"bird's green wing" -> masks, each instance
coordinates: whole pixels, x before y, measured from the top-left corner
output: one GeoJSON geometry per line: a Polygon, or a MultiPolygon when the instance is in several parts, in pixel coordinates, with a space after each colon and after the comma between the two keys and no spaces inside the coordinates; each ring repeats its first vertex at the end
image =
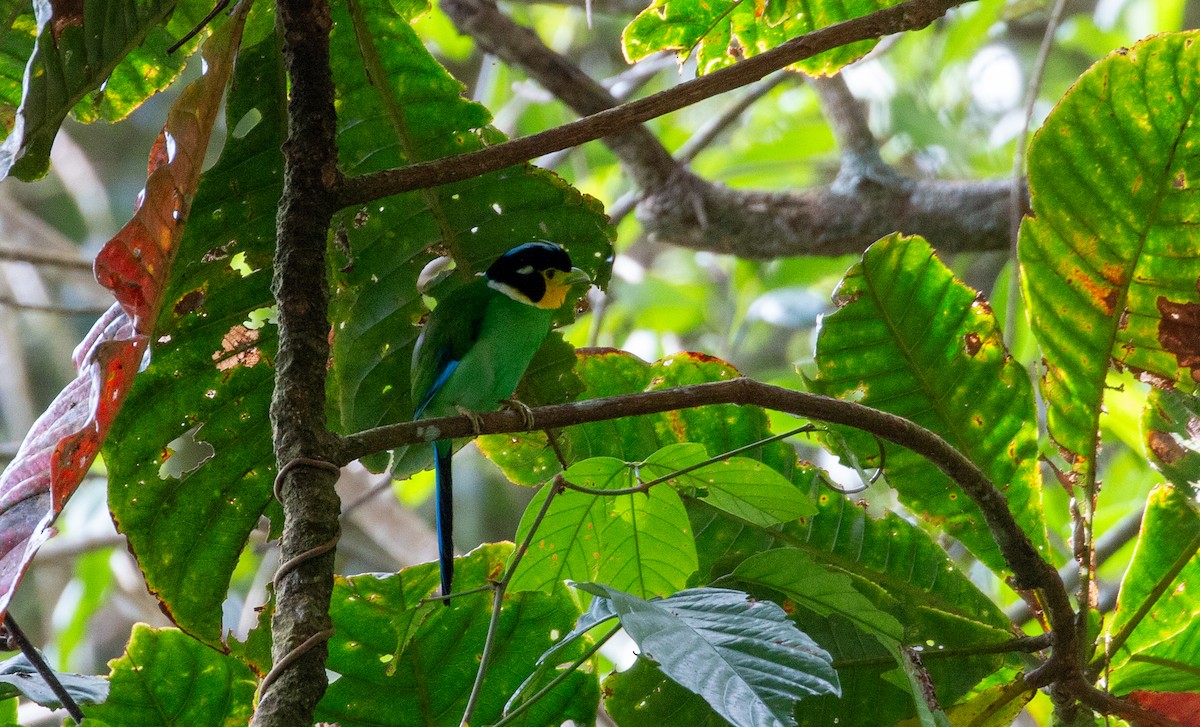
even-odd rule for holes
{"type": "Polygon", "coordinates": [[[446,380],[449,374],[479,337],[489,298],[498,294],[488,287],[484,279],[478,278],[457,289],[440,301],[428,319],[414,349],[411,371],[411,390],[415,416],[419,416],[423,408],[446,380]]]}

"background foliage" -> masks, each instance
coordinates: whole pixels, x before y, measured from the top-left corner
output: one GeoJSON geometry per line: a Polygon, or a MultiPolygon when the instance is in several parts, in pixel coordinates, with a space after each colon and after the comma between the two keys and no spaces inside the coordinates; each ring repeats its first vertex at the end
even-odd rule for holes
{"type": "MultiPolygon", "coordinates": [[[[436,297],[518,242],[540,237],[562,242],[598,284],[560,323],[518,393],[535,405],[746,377],[860,402],[907,418],[943,436],[1003,490],[1023,532],[1087,607],[1085,662],[1115,696],[1197,694],[1199,544],[1200,243],[1197,239],[1196,45],[1197,6],[1178,0],[1067,3],[1044,69],[1033,62],[1050,10],[1035,3],[978,0],[926,29],[841,48],[797,64],[805,72],[842,74],[832,83],[789,71],[645,124],[694,174],[735,194],[808,193],[869,201],[871,189],[952,179],[1006,189],[1024,123],[1037,130],[1027,153],[1031,209],[1011,250],[1006,233],[984,242],[890,235],[852,256],[763,256],[674,238],[650,204],[629,215],[649,175],[616,146],[594,143],[486,175],[341,210],[330,233],[331,323],[328,426],[342,434],[410,419],[407,364],[425,306],[416,282],[426,262],[447,253],[457,264],[436,297]],[[1072,540],[1095,544],[1081,586],[1072,540]],[[1024,95],[1040,79],[1028,119],[1024,95]]],[[[457,458],[459,546],[477,546],[458,565],[460,588],[504,579],[503,609],[480,593],[446,607],[421,601],[436,585],[424,451],[371,457],[342,474],[343,521],[328,668],[336,675],[316,718],[341,724],[459,724],[490,627],[498,643],[472,723],[683,724],[1049,724],[1052,702],[1021,682],[1039,657],[1013,640],[1043,632],[973,502],[923,457],[844,426],[763,441],[808,423],[753,407],[725,405],[566,427],[553,434],[484,436],[457,458]],[[884,474],[862,494],[842,495],[879,468],[884,474]],[[588,491],[557,489],[558,473],[588,491]]],[[[272,7],[259,0],[245,19],[225,13],[174,54],[166,49],[206,15],[207,1],[6,2],[0,52],[1,183],[0,188],[0,435],[6,488],[45,463],[45,499],[65,508],[10,607],[85,703],[90,724],[245,724],[271,657],[265,605],[282,515],[270,492],[275,466],[267,417],[277,344],[270,276],[286,129],[286,85],[272,7]],[[83,359],[130,388],[94,419],[110,428],[101,457],[76,491],[49,482],[55,440],[37,412],[71,403],[70,350],[112,299],[87,273],[99,252],[101,276],[137,316],[107,319],[130,343],[122,357],[83,359]],[[140,187],[147,187],[134,223],[121,229],[140,187]]],[[[338,161],[345,174],[362,174],[475,150],[574,119],[572,100],[484,38],[458,34],[455,3],[333,1],[332,68],[338,91],[338,161]]],[[[796,35],[895,3],[596,2],[590,7],[512,2],[501,10],[620,97],[645,95],[765,52],[796,35]]],[[[0,670],[0,723],[58,724],[63,718],[17,656],[0,670]]],[[[5,502],[1,517],[47,535],[46,523],[5,502]]]]}

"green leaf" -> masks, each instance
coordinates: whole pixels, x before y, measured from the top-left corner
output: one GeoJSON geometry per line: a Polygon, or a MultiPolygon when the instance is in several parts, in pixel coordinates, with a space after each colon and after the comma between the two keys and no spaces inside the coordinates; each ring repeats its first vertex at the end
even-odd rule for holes
{"type": "Polygon", "coordinates": [[[139,727],[233,727],[247,724],[253,712],[253,703],[257,682],[250,670],[235,659],[218,653],[175,629],[155,629],[139,623],[134,627],[124,655],[110,662],[110,692],[105,704],[84,708],[87,718],[95,717],[115,725],[127,725],[131,715],[136,715],[139,727]]]}
{"type": "MultiPolygon", "coordinates": [[[[437,588],[437,564],[424,564],[387,576],[372,574],[337,579],[331,609],[336,635],[330,643],[329,669],[340,675],[330,686],[317,708],[317,719],[348,727],[406,725],[458,725],[476,674],[488,626],[492,600],[489,592],[458,596],[447,609],[437,602],[418,607],[418,602],[437,588]]],[[[554,595],[531,592],[505,597],[495,640],[496,646],[473,723],[490,724],[498,720],[505,703],[525,678],[535,670],[539,656],[567,634],[580,613],[577,604],[564,588],[554,595]]],[[[516,724],[556,726],[569,719],[581,724],[591,724],[599,698],[597,679],[589,670],[576,671],[530,709],[516,724]]],[[[483,585],[501,574],[512,548],[509,544],[487,545],[456,561],[456,581],[464,590],[483,585]]],[[[563,649],[564,660],[581,656],[585,644],[578,642],[563,649]]]]}
{"type": "Polygon", "coordinates": [[[642,656],[655,661],[669,678],[701,697],[720,714],[738,727],[776,727],[796,724],[792,712],[794,702],[813,695],[841,693],[828,653],[792,625],[783,610],[773,603],[749,600],[746,593],[724,589],[691,589],[657,601],[647,601],[602,584],[580,584],[587,592],[610,600],[623,628],[638,645],[642,656]]]}
{"type": "Polygon", "coordinates": [[[1041,346],[1046,368],[1042,383],[1049,432],[1074,470],[1087,483],[1094,482],[1103,394],[1109,365],[1136,370],[1147,380],[1191,390],[1200,374],[1196,317],[1200,307],[1200,225],[1192,191],[1200,179],[1200,158],[1192,150],[1200,141],[1200,127],[1195,122],[1200,93],[1200,36],[1194,32],[1156,36],[1109,55],[1086,72],[1055,108],[1033,140],[1029,156],[1029,181],[1034,215],[1023,223],[1018,248],[1023,288],[1033,330],[1041,346]]]}
{"type": "MultiPolygon", "coordinates": [[[[0,663],[0,700],[7,700],[22,696],[40,705],[54,709],[63,707],[60,700],[24,654],[18,654],[0,663]]],[[[60,672],[55,671],[58,680],[75,701],[80,704],[99,704],[105,701],[109,693],[109,682],[102,677],[60,672]]]]}
{"type": "MultiPolygon", "coordinates": [[[[1187,586],[1200,581],[1200,510],[1192,498],[1176,488],[1163,485],[1151,491],[1133,557],[1122,581],[1115,612],[1109,622],[1108,641],[1123,650],[1116,653],[1118,663],[1133,654],[1171,638],[1192,625],[1195,613],[1200,612],[1200,595],[1187,586]]],[[[1200,659],[1194,659],[1195,665],[1200,669],[1200,659]]]]}
{"type": "Polygon", "coordinates": [[[1189,490],[1194,494],[1200,491],[1200,397],[1173,390],[1152,389],[1143,416],[1143,426],[1147,451],[1153,464],[1172,483],[1178,487],[1189,490]]]}
{"type": "Polygon", "coordinates": [[[272,300],[269,285],[282,173],[281,145],[286,133],[283,67],[274,36],[240,52],[226,106],[227,137],[219,160],[201,179],[155,331],[151,365],[139,374],[103,451],[110,476],[109,501],[115,521],[126,535],[150,586],[179,626],[209,644],[220,644],[220,615],[231,575],[247,539],[266,509],[280,523],[272,495],[274,457],[267,414],[273,387],[273,357],[277,342],[276,325],[267,320],[272,300]],[[172,461],[172,442],[181,436],[211,448],[211,457],[176,467],[174,476],[163,467],[172,461]],[[249,129],[238,127],[243,118],[258,119],[249,129]]]}
{"type": "MultiPolygon", "coordinates": [[[[753,524],[767,527],[794,520],[803,515],[815,514],[816,508],[802,491],[773,469],[756,460],[739,456],[721,460],[670,478],[668,483],[689,495],[753,524]]],[[[681,443],[668,446],[651,455],[641,466],[642,480],[657,479],[696,465],[708,459],[704,446],[697,443],[681,443]]]]}
{"type": "MultiPolygon", "coordinates": [[[[190,49],[194,49],[200,40],[190,40],[186,51],[169,56],[166,51],[176,37],[197,24],[205,12],[204,3],[185,2],[177,9],[177,0],[87,0],[76,6],[53,6],[49,0],[34,1],[37,31],[36,44],[24,75],[24,90],[13,130],[0,148],[0,178],[10,174],[27,181],[42,177],[48,168],[50,148],[64,118],[73,108],[84,122],[100,119],[118,121],[156,92],[170,84],[182,70],[190,49]],[[94,96],[85,102],[85,96],[98,88],[94,96]]],[[[26,46],[25,32],[8,33],[0,46],[10,52],[26,46]]]]}
{"type": "MultiPolygon", "coordinates": [[[[682,589],[699,565],[687,515],[677,492],[659,485],[646,492],[603,496],[568,489],[556,495],[512,580],[511,589],[554,591],[566,579],[582,580],[597,579],[645,597],[668,594],[682,589]]],[[[576,486],[606,490],[619,490],[637,486],[636,467],[616,458],[599,457],[576,463],[563,474],[565,479],[576,486]]],[[[527,538],[539,511],[556,486],[553,482],[544,487],[526,509],[515,538],[521,543],[527,538]]]]}
{"type": "MultiPolygon", "coordinates": [[[[989,688],[945,709],[945,715],[952,725],[965,725],[971,727],[1009,727],[1037,692],[1027,687],[1023,679],[1017,679],[1008,683],[989,688]]],[[[916,727],[918,721],[914,719],[900,723],[895,727],[916,727]]]]}
{"type": "MultiPolygon", "coordinates": [[[[549,172],[524,164],[461,182],[395,196],[341,213],[335,220],[342,243],[331,261],[331,279],[337,290],[330,312],[335,332],[329,395],[342,432],[411,420],[410,379],[411,353],[426,309],[416,285],[421,269],[439,253],[451,254],[456,264],[454,276],[434,290],[439,298],[466,281],[511,247],[535,239],[549,239],[566,247],[576,265],[587,271],[599,286],[607,285],[613,231],[597,200],[581,194],[549,172]]],[[[434,60],[408,23],[427,6],[415,3],[399,11],[383,0],[359,0],[334,7],[335,23],[331,41],[334,78],[339,94],[339,160],[344,173],[357,175],[474,151],[503,140],[485,108],[462,97],[464,87],[434,60]]],[[[561,339],[553,338],[533,369],[539,378],[526,382],[520,392],[534,404],[559,402],[579,388],[560,364],[570,357],[561,339]]],[[[562,323],[573,318],[572,306],[565,306],[557,319],[562,323]]]]}
{"type": "MultiPolygon", "coordinates": [[[[681,61],[696,51],[697,73],[704,74],[731,65],[742,58],[759,54],[799,35],[895,5],[900,0],[847,0],[842,2],[791,0],[775,3],[740,0],[654,0],[650,7],[643,11],[627,26],[622,35],[623,50],[628,61],[632,63],[663,50],[677,50],[681,61]]],[[[794,64],[790,68],[814,74],[829,75],[870,51],[878,41],[868,40],[846,45],[794,64]]]]}
{"type": "MultiPolygon", "coordinates": [[[[1047,550],[1042,513],[1035,410],[1028,374],[1006,352],[994,314],[976,292],[956,280],[924,240],[893,235],[875,243],[847,273],[835,295],[840,309],[824,319],[816,346],[818,373],[811,386],[815,392],[839,398],[846,398],[905,417],[938,434],[973,461],[1005,495],[1021,527],[1039,550],[1047,550]]],[[[977,558],[999,573],[1007,568],[977,506],[944,474],[924,458],[902,447],[887,445],[885,465],[888,479],[905,505],[965,544],[977,558]]],[[[880,445],[875,438],[853,430],[840,429],[864,466],[879,466],[880,445]]]]}
{"type": "Polygon", "coordinates": [[[854,624],[864,632],[879,639],[882,645],[897,647],[904,638],[904,628],[896,618],[879,608],[854,588],[850,577],[844,573],[829,570],[818,565],[808,553],[794,548],[781,548],[764,552],[747,559],[735,569],[734,576],[744,582],[767,587],[777,591],[787,598],[822,616],[837,614],[854,624]]]}

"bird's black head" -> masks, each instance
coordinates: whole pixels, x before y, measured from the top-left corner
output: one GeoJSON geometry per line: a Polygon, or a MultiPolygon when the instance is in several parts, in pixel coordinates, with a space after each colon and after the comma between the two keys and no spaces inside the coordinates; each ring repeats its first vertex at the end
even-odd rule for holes
{"type": "Polygon", "coordinates": [[[485,273],[490,286],[517,300],[545,309],[556,309],[562,305],[571,285],[589,280],[587,275],[573,266],[568,253],[559,245],[544,241],[534,241],[514,247],[495,261],[485,273]]]}

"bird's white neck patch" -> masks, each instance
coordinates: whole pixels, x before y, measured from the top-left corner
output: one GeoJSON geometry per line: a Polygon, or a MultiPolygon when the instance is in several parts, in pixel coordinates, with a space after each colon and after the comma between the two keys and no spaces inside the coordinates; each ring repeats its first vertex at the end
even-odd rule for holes
{"type": "Polygon", "coordinates": [[[487,286],[493,289],[520,303],[536,307],[536,304],[525,295],[515,288],[507,284],[494,280],[487,280],[487,286]]]}

